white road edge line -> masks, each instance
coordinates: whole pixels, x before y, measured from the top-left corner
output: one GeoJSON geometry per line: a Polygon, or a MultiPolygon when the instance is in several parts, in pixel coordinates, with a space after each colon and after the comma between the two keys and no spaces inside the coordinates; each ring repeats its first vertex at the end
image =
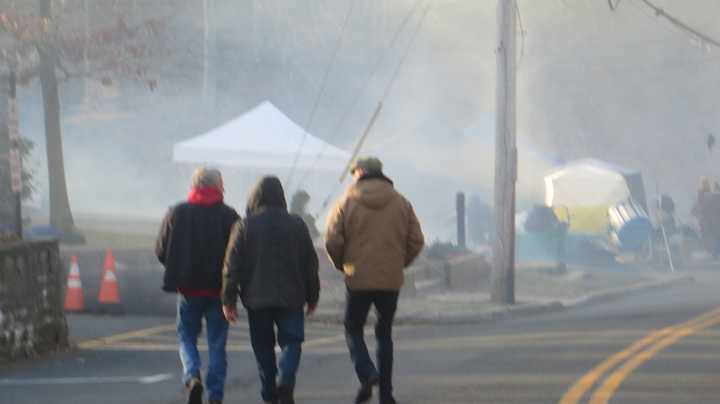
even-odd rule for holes
{"type": "Polygon", "coordinates": [[[45,385],[61,385],[84,384],[101,384],[124,383],[154,384],[172,379],[174,375],[168,374],[156,374],[158,375],[144,376],[86,377],[47,378],[11,379],[0,379],[0,386],[22,386],[45,385]]]}
{"type": "Polygon", "coordinates": [[[159,374],[157,375],[149,376],[141,378],[140,381],[141,384],[152,384],[161,382],[173,379],[173,375],[169,374],[159,374]]]}

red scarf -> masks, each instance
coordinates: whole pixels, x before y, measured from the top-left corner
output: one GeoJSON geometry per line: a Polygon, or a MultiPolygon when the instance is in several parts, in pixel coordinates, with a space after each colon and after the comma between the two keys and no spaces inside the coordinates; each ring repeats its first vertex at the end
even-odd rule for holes
{"type": "Polygon", "coordinates": [[[198,187],[191,190],[188,196],[188,202],[195,205],[208,206],[223,202],[223,194],[218,188],[214,187],[198,187]]]}

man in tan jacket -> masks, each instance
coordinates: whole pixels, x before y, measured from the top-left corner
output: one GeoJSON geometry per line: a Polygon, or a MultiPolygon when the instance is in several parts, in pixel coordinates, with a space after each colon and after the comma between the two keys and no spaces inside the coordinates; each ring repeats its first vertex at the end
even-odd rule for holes
{"type": "Polygon", "coordinates": [[[380,404],[395,404],[392,392],[393,343],[392,328],[399,292],[404,280],[403,271],[418,255],[424,246],[424,239],[419,222],[410,203],[394,189],[393,182],[382,173],[382,162],[375,157],[358,159],[351,168],[354,182],[329,215],[326,234],[326,249],[331,260],[337,269],[344,272],[347,289],[345,317],[346,340],[357,375],[361,384],[355,402],[360,404],[370,400],[374,386],[379,384],[380,404]],[[370,357],[363,336],[363,330],[371,305],[376,307],[377,317],[376,327],[378,371],[370,357]]]}

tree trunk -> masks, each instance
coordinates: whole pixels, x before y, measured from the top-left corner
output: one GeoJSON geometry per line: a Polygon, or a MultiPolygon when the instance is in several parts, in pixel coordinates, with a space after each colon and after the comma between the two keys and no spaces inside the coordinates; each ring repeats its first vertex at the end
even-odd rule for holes
{"type": "Polygon", "coordinates": [[[4,76],[0,76],[0,244],[4,238],[11,236],[12,229],[10,225],[14,218],[12,206],[12,196],[10,168],[9,162],[10,146],[10,142],[8,134],[8,107],[7,102],[9,102],[7,82],[4,76]]]}
{"type": "MultiPolygon", "coordinates": [[[[50,223],[53,227],[62,232],[64,239],[77,239],[78,234],[71,211],[67,191],[64,163],[60,117],[60,105],[58,83],[55,69],[57,56],[53,46],[49,41],[45,47],[41,47],[39,52],[40,56],[39,73],[42,90],[44,113],[49,188],[50,200],[50,223]]],[[[51,18],[51,0],[40,0],[40,11],[42,17],[51,18]]]]}

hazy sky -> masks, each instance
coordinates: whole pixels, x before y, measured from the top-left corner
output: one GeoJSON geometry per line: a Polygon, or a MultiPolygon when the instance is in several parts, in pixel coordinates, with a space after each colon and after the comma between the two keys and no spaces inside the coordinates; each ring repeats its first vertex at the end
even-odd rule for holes
{"type": "MultiPolygon", "coordinates": [[[[385,106],[365,149],[386,159],[399,187],[419,199],[419,212],[441,234],[450,233],[454,192],[460,189],[488,197],[493,183],[496,1],[328,0],[289,2],[282,0],[215,1],[208,10],[209,47],[204,47],[205,20],[201,1],[175,1],[176,10],[167,27],[167,55],[153,62],[161,84],[153,93],[140,83],[120,83],[110,89],[76,80],[63,84],[65,145],[72,204],[79,211],[125,213],[124,194],[138,194],[140,214],[154,215],[185,192],[187,168],[169,163],[171,144],[211,128],[268,99],[311,132],[346,149],[352,149],[379,100],[385,106]],[[406,58],[387,97],[381,98],[405,51],[406,58]],[[391,48],[391,39],[406,18],[407,24],[391,48]],[[346,32],[335,58],[333,51],[342,30],[346,32]],[[434,198],[421,198],[432,186],[434,198]],[[314,103],[319,105],[311,121],[314,103]]],[[[699,175],[720,173],[703,144],[707,132],[718,131],[719,50],[696,45],[688,35],[651,14],[640,0],[622,0],[614,13],[603,0],[519,0],[519,6],[525,33],[518,62],[518,128],[521,159],[520,198],[542,201],[542,173],[560,159],[595,157],[644,170],[650,191],[658,184],[678,199],[682,213],[687,213],[699,175]]],[[[667,11],[711,36],[720,36],[716,21],[720,4],[714,0],[655,1],[667,11]]],[[[40,112],[36,86],[21,90],[25,133],[42,144],[40,112]]],[[[134,13],[162,11],[162,3],[138,0],[134,13]]]]}

